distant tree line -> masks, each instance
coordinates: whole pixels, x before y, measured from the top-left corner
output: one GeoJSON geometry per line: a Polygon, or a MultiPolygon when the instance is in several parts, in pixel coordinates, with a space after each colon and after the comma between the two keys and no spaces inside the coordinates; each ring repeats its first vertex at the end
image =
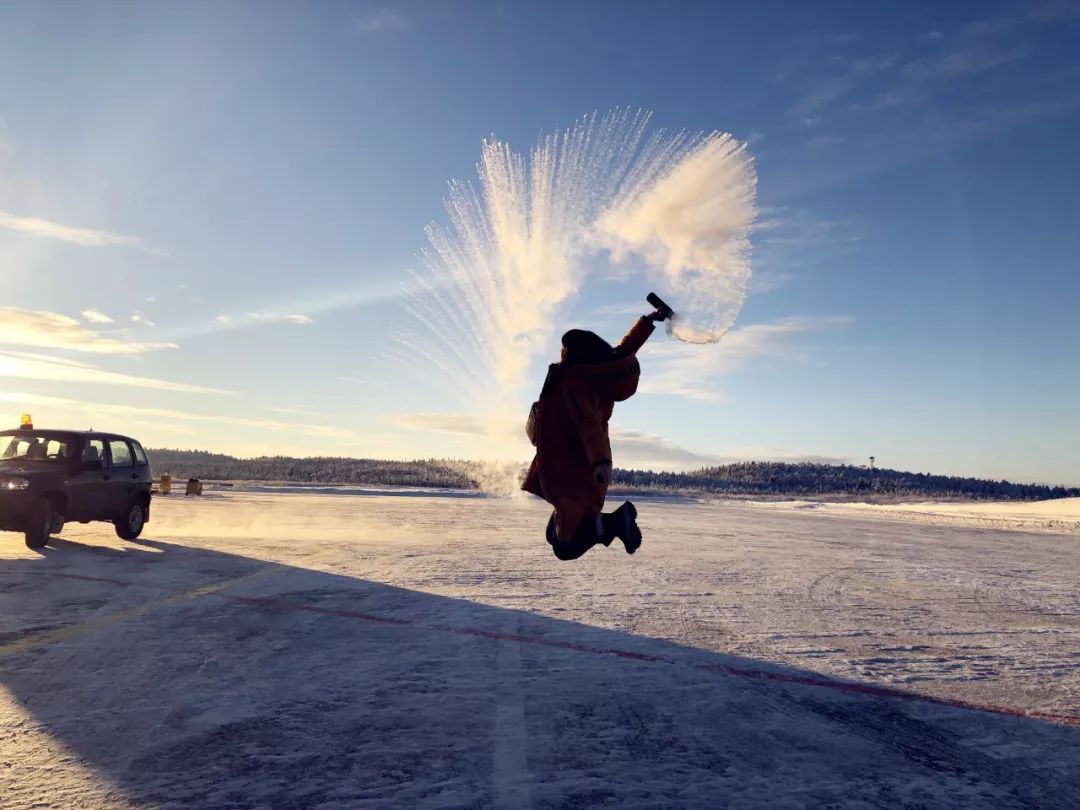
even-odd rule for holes
{"type": "Polygon", "coordinates": [[[966,477],[958,477],[854,466],[811,463],[743,462],[708,468],[686,473],[619,470],[614,477],[615,483],[632,489],[683,490],[735,495],[806,497],[837,495],[954,498],[1005,500],[1035,500],[1080,496],[1080,489],[1036,484],[1023,484],[966,477]]]}
{"type": "Polygon", "coordinates": [[[146,451],[156,474],[168,473],[176,480],[191,478],[213,481],[248,481],[383,486],[472,489],[477,487],[475,478],[467,474],[465,467],[442,461],[395,461],[331,457],[295,458],[280,456],[243,459],[209,452],[158,449],[146,451]]]}
{"type": "MultiPolygon", "coordinates": [[[[1027,500],[1080,497],[1080,488],[1016,483],[853,466],[807,463],[743,462],[681,473],[644,470],[616,470],[613,484],[631,491],[705,493],[724,495],[788,497],[868,497],[1027,500]]],[[[244,459],[209,452],[159,449],[147,451],[156,473],[169,473],[176,479],[197,478],[210,481],[245,481],[467,489],[478,489],[490,479],[490,466],[479,462],[434,459],[405,461],[325,457],[303,459],[279,456],[244,459]]]]}

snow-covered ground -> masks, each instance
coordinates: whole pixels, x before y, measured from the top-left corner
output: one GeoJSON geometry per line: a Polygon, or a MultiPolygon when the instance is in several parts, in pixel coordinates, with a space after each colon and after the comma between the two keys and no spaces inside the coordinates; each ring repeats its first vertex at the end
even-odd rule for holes
{"type": "Polygon", "coordinates": [[[1066,498],[1054,500],[1029,502],[930,502],[895,504],[839,503],[827,503],[800,501],[752,502],[755,506],[783,510],[818,510],[831,514],[853,513],[865,517],[896,518],[904,521],[947,525],[1057,533],[1080,533],[1080,498],[1066,498]]]}
{"type": "Polygon", "coordinates": [[[949,508],[870,508],[641,501],[645,545],[635,557],[601,547],[574,564],[555,561],[541,536],[547,513],[537,501],[257,491],[157,499],[145,542],[120,542],[106,526],[73,527],[41,554],[26,550],[18,535],[0,535],[0,808],[24,808],[681,807],[1080,807],[1080,533],[1043,521],[1036,532],[968,525],[949,508]]]}

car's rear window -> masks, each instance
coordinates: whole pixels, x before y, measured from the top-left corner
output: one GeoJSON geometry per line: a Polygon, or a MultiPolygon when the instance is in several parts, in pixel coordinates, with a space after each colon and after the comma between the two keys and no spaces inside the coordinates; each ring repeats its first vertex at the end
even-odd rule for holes
{"type": "Polygon", "coordinates": [[[119,440],[111,440],[109,443],[113,467],[129,467],[134,466],[131,450],[126,442],[119,440]]]}
{"type": "Polygon", "coordinates": [[[0,460],[23,461],[63,461],[69,458],[70,444],[65,440],[46,435],[29,433],[21,433],[15,436],[0,436],[0,460]]]}
{"type": "Polygon", "coordinates": [[[148,464],[148,461],[144,450],[139,443],[133,441],[131,444],[136,462],[140,466],[144,466],[148,464]]]}

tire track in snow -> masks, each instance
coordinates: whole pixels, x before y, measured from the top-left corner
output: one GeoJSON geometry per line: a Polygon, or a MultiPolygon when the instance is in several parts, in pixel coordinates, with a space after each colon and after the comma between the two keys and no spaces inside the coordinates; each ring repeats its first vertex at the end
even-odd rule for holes
{"type": "MultiPolygon", "coordinates": [[[[527,733],[521,659],[521,641],[509,640],[499,645],[496,655],[496,705],[493,741],[493,760],[492,779],[494,795],[494,806],[499,809],[512,810],[531,807],[527,758],[527,733]]],[[[512,617],[505,622],[504,632],[512,638],[520,633],[520,618],[512,617]]]]}
{"type": "Polygon", "coordinates": [[[840,681],[823,675],[794,673],[721,664],[696,664],[664,656],[611,647],[600,647],[587,644],[477,628],[425,624],[412,619],[394,618],[334,608],[324,608],[313,605],[274,598],[237,596],[216,592],[216,596],[235,603],[275,610],[311,613],[393,625],[407,626],[459,635],[566,650],[586,654],[615,657],[639,662],[688,667],[694,670],[758,681],[770,681],[784,684],[810,687],[880,698],[885,698],[1014,717],[1042,720],[1059,724],[1080,726],[1080,716],[1027,710],[1013,707],[991,705],[907,691],[871,683],[840,681]]]}

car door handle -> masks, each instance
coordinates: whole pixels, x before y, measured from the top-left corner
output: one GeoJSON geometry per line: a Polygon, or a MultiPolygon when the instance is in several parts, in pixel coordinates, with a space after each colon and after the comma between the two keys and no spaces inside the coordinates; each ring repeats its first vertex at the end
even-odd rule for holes
{"type": "Polygon", "coordinates": [[[131,478],[133,481],[137,481],[138,479],[138,474],[133,474],[132,473],[131,478]]]}
{"type": "Polygon", "coordinates": [[[111,476],[107,474],[106,473],[103,477],[104,482],[105,481],[107,481],[111,480],[111,476]]]}

